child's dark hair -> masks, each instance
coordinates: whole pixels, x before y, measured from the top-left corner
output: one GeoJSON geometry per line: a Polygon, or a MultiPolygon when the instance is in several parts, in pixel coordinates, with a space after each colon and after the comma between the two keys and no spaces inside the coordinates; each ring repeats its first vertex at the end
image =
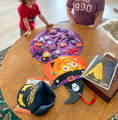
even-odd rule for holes
{"type": "Polygon", "coordinates": [[[26,4],[26,1],[28,0],[17,0],[20,2],[24,4],[26,4]]]}

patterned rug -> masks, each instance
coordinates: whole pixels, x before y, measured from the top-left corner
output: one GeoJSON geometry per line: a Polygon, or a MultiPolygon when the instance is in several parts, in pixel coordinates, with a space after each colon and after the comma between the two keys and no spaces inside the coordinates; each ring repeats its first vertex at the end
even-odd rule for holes
{"type": "Polygon", "coordinates": [[[2,62],[7,52],[10,47],[4,50],[0,51],[0,67],[2,64],[2,62]]]}
{"type": "Polygon", "coordinates": [[[0,120],[20,120],[11,110],[8,106],[4,100],[0,89],[0,120]]]}
{"type": "MultiPolygon", "coordinates": [[[[2,95],[1,88],[0,91],[0,120],[20,120],[11,110],[8,106],[4,100],[4,99],[2,95]]],[[[4,56],[5,56],[7,52],[10,47],[0,52],[0,67],[2,64],[2,60],[3,62],[4,56]]]]}
{"type": "Polygon", "coordinates": [[[118,112],[109,119],[107,120],[118,120],[118,112]]]}

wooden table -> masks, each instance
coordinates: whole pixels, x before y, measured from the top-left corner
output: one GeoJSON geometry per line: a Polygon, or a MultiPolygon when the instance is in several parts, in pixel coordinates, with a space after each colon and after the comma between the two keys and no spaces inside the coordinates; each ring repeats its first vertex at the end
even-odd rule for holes
{"type": "MultiPolygon", "coordinates": [[[[35,30],[30,37],[24,37],[18,40],[8,52],[3,62],[3,64],[0,73],[0,77],[1,87],[3,94],[4,97],[10,108],[14,111],[13,109],[16,105],[17,104],[16,100],[17,94],[21,86],[26,83],[27,78],[31,76],[34,77],[38,77],[45,78],[43,74],[43,63],[38,62],[37,60],[33,58],[29,50],[30,43],[34,36],[41,31],[45,29],[46,28],[42,28],[35,30]]],[[[86,105],[80,100],[77,102],[73,104],[67,105],[64,104],[64,102],[69,96],[70,95],[66,89],[63,86],[59,88],[55,90],[55,91],[57,95],[56,102],[53,108],[46,115],[42,116],[28,115],[21,113],[14,113],[19,117],[24,120],[106,120],[118,111],[118,93],[116,93],[116,94],[108,104],[104,101],[98,96],[97,95],[97,100],[95,104],[91,105],[86,105]]],[[[75,32],[79,34],[83,39],[84,43],[84,47],[81,56],[89,63],[92,58],[97,54],[102,54],[105,52],[112,52],[118,59],[118,47],[111,39],[104,35],[100,32],[94,29],[84,26],[77,25],[73,24],[58,24],[53,27],[60,27],[68,29],[70,29],[75,32]]],[[[85,87],[84,92],[85,97],[87,97],[91,96],[91,90],[87,87],[85,87]]]]}

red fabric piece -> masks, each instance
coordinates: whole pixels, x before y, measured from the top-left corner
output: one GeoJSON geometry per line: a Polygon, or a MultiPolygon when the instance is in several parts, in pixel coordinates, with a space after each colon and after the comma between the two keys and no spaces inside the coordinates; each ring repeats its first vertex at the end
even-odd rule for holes
{"type": "Polygon", "coordinates": [[[93,98],[89,101],[91,102],[86,101],[86,100],[81,93],[80,95],[79,93],[79,97],[80,96],[82,101],[86,104],[90,105],[95,103],[96,99],[96,96],[94,92],[93,93],[93,98]]]}
{"type": "Polygon", "coordinates": [[[78,52],[78,49],[77,48],[73,48],[69,50],[68,53],[70,55],[75,54],[73,53],[78,52]]]}
{"type": "Polygon", "coordinates": [[[21,30],[27,31],[26,27],[25,27],[23,22],[23,18],[27,18],[29,22],[30,28],[31,30],[35,29],[35,19],[37,15],[41,14],[41,12],[40,12],[38,4],[34,4],[33,3],[32,8],[28,8],[25,4],[20,4],[19,8],[18,6],[18,11],[20,18],[19,26],[21,30]]]}

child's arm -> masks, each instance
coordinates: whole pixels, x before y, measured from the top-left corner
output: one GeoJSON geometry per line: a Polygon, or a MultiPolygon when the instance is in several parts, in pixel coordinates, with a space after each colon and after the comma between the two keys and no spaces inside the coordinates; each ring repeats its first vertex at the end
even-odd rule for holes
{"type": "Polygon", "coordinates": [[[76,23],[73,17],[72,10],[72,8],[67,8],[66,12],[67,12],[68,17],[71,23],[76,23]]]}
{"type": "Polygon", "coordinates": [[[31,31],[29,23],[27,18],[23,18],[23,22],[25,27],[26,27],[27,31],[23,34],[25,35],[28,35],[28,37],[31,33],[31,31]]]}
{"type": "Polygon", "coordinates": [[[99,11],[96,16],[96,18],[93,25],[91,26],[94,28],[95,28],[101,23],[103,15],[103,11],[99,11]]]}
{"type": "Polygon", "coordinates": [[[102,22],[103,12],[104,11],[101,11],[96,14],[96,18],[93,25],[88,26],[94,28],[95,28],[102,22]]]}
{"type": "Polygon", "coordinates": [[[50,27],[54,25],[52,24],[50,24],[42,14],[39,14],[38,17],[42,20],[40,21],[44,22],[47,27],[50,27]]]}

